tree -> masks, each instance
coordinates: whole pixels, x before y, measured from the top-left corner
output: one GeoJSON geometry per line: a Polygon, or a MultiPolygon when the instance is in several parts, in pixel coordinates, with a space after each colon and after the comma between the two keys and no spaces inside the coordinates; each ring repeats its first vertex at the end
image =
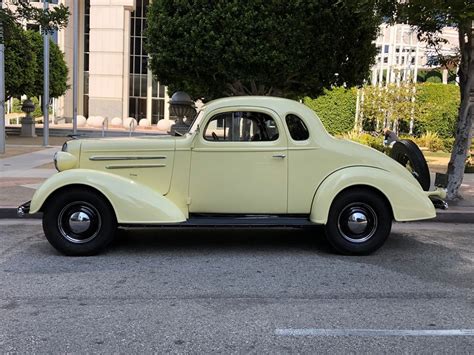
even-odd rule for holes
{"type": "Polygon", "coordinates": [[[5,96],[7,100],[13,97],[18,97],[23,94],[27,93],[32,83],[31,79],[36,77],[38,68],[36,61],[37,57],[31,42],[26,32],[18,25],[12,24],[5,28],[5,96]]]}
{"type": "MultiPolygon", "coordinates": [[[[25,94],[30,95],[40,95],[44,89],[38,90],[38,84],[42,79],[42,48],[37,47],[43,43],[38,43],[37,39],[42,37],[38,34],[30,35],[21,26],[26,22],[39,25],[43,33],[49,33],[67,26],[69,14],[68,8],[61,4],[45,11],[32,5],[26,0],[17,0],[15,11],[8,8],[0,8],[0,43],[5,43],[5,99],[25,94]]],[[[64,94],[66,87],[64,76],[67,80],[67,70],[62,54],[56,45],[51,45],[50,56],[52,62],[51,79],[51,96],[56,97],[64,94]],[[56,60],[60,64],[55,64],[56,60]]]]}
{"type": "MultiPolygon", "coordinates": [[[[50,40],[50,51],[49,55],[50,61],[50,74],[49,96],[53,98],[61,96],[65,93],[68,88],[67,82],[68,70],[64,57],[64,55],[56,43],[50,40]]],[[[29,90],[24,92],[26,94],[30,96],[43,96],[43,86],[43,37],[38,32],[30,31],[26,31],[36,55],[37,73],[32,81],[30,78],[30,83],[29,90]]]]}
{"type": "MultiPolygon", "coordinates": [[[[460,53],[458,74],[461,98],[454,145],[448,167],[448,199],[460,199],[459,190],[463,179],[465,163],[472,138],[471,133],[474,102],[474,3],[469,0],[409,0],[401,2],[390,0],[382,3],[385,12],[390,16],[393,22],[406,23],[416,27],[419,38],[425,40],[436,49],[445,41],[440,36],[443,28],[447,26],[454,26],[458,29],[459,49],[460,53]]],[[[446,65],[457,59],[440,55],[438,60],[446,65]]]]}
{"type": "Polygon", "coordinates": [[[376,51],[374,43],[380,19],[374,12],[375,0],[306,1],[260,0],[251,1],[221,0],[206,2],[195,0],[156,0],[151,2],[148,14],[147,49],[151,57],[151,68],[160,81],[174,90],[178,89],[186,91],[193,96],[208,99],[227,95],[269,94],[290,97],[317,96],[325,88],[344,83],[348,86],[359,84],[368,76],[369,69],[374,60],[376,51]]]}

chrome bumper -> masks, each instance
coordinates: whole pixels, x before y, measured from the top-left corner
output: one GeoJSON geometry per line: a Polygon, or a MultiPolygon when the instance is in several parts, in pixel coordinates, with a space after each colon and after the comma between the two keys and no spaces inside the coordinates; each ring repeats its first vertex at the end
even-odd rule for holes
{"type": "Polygon", "coordinates": [[[17,208],[17,216],[20,217],[24,217],[25,215],[29,213],[30,209],[31,200],[21,205],[17,208]]]}
{"type": "Polygon", "coordinates": [[[445,210],[449,208],[448,203],[439,197],[435,196],[429,196],[429,197],[433,204],[436,209],[440,209],[445,210]]]}

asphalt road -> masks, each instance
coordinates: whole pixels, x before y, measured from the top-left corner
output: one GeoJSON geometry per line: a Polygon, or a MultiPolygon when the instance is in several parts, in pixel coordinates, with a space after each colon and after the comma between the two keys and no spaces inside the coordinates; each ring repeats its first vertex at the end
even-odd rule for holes
{"type": "Polygon", "coordinates": [[[474,353],[474,230],[470,224],[398,224],[384,247],[374,255],[363,257],[346,257],[332,254],[320,231],[272,230],[159,231],[126,233],[104,254],[96,257],[74,258],[60,256],[44,239],[39,221],[0,220],[0,352],[39,353],[66,352],[249,353],[371,352],[474,353]]]}

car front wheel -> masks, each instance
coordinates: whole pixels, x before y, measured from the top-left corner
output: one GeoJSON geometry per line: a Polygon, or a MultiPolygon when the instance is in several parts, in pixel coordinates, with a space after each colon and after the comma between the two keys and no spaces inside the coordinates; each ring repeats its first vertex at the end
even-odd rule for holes
{"type": "Polygon", "coordinates": [[[43,220],[43,229],[46,237],[53,247],[65,255],[76,256],[83,256],[96,254],[103,250],[113,240],[117,224],[115,215],[109,203],[101,196],[97,193],[88,189],[78,189],[68,190],[61,192],[49,200],[44,209],[43,220]]]}
{"type": "Polygon", "coordinates": [[[385,200],[378,194],[368,189],[363,188],[359,189],[355,188],[344,192],[337,196],[330,209],[328,220],[326,226],[326,236],[330,244],[339,252],[343,254],[356,255],[365,255],[373,252],[383,245],[390,233],[391,229],[392,219],[391,212],[385,200]]]}

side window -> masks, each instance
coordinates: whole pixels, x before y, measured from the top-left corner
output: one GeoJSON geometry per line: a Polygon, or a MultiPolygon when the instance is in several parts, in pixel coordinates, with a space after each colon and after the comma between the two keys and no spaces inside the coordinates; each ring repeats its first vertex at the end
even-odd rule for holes
{"type": "Polygon", "coordinates": [[[296,141],[300,141],[307,140],[309,137],[309,132],[307,128],[302,119],[297,116],[292,114],[288,114],[286,117],[286,122],[292,139],[296,141]]]}
{"type": "Polygon", "coordinates": [[[209,121],[204,131],[204,139],[211,141],[228,141],[232,142],[247,141],[273,141],[278,139],[279,135],[277,126],[272,117],[266,114],[258,112],[236,111],[238,112],[228,112],[219,114],[212,117],[209,121]]]}

